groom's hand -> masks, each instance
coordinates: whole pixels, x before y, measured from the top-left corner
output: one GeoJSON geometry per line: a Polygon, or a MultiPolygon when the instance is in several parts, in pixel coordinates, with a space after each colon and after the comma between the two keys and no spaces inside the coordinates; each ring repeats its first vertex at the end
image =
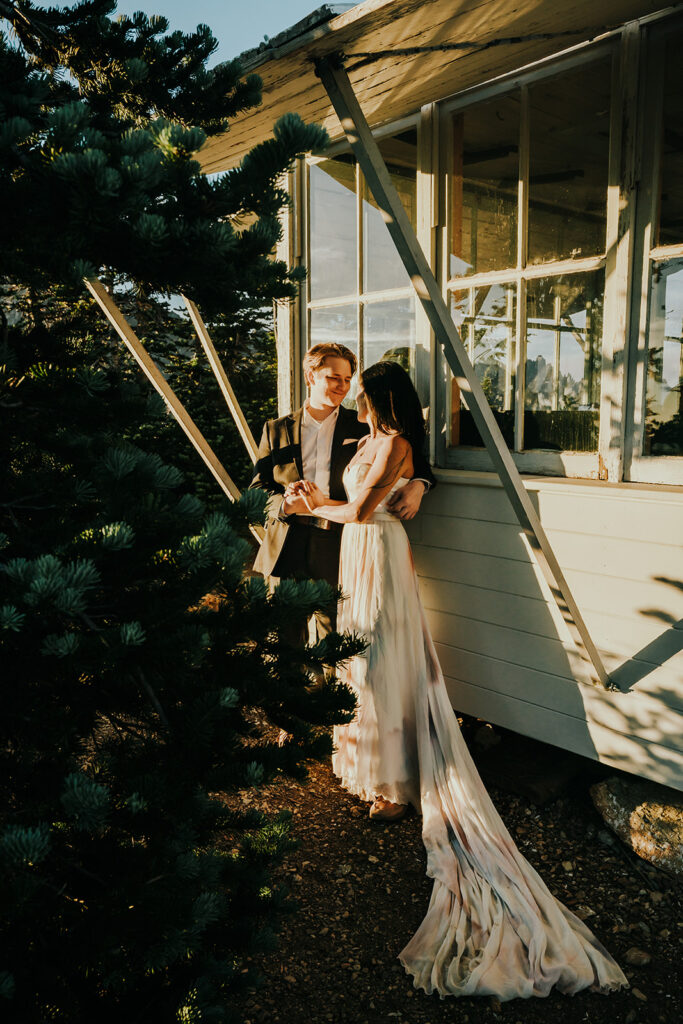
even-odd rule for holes
{"type": "Polygon", "coordinates": [[[426,490],[424,483],[420,480],[412,480],[396,491],[387,502],[386,509],[400,519],[405,520],[412,519],[420,509],[422,499],[426,490]]]}
{"type": "Polygon", "coordinates": [[[297,492],[286,493],[280,510],[286,515],[296,514],[301,515],[306,515],[310,513],[302,494],[297,492]]]}

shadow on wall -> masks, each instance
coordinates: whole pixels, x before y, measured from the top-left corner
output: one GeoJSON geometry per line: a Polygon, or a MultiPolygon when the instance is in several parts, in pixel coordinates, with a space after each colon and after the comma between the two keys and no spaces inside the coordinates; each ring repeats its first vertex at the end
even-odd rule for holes
{"type": "MultiPolygon", "coordinates": [[[[662,666],[670,659],[683,650],[683,619],[676,620],[669,612],[659,609],[641,609],[640,614],[667,624],[671,627],[609,674],[612,682],[622,691],[627,691],[651,672],[654,666],[662,666]]],[[[672,579],[662,576],[651,577],[656,582],[666,584],[683,592],[683,581],[672,579]]],[[[683,702],[683,693],[679,699],[683,702]]]]}
{"type": "MultiPolygon", "coordinates": [[[[641,614],[656,617],[669,626],[662,635],[617,665],[612,677],[619,690],[607,690],[576,679],[576,654],[503,489],[443,483],[424,502],[422,513],[409,526],[423,599],[453,704],[458,710],[574,752],[677,787],[683,787],[683,758],[681,754],[681,728],[683,724],[683,694],[660,679],[651,691],[633,687],[662,666],[683,647],[683,624],[666,611],[642,610],[641,614]]],[[[678,581],[651,575],[650,580],[683,589],[678,581]]],[[[586,555],[586,573],[601,573],[586,555]]],[[[582,611],[586,604],[587,592],[577,598],[582,611]]],[[[538,494],[529,492],[538,512],[538,494]]],[[[581,537],[573,536],[572,544],[581,545],[581,537]]]]}

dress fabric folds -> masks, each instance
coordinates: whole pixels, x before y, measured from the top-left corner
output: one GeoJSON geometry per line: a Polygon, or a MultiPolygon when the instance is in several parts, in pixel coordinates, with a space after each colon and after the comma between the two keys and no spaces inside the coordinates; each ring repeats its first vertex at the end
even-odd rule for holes
{"type": "MultiPolygon", "coordinates": [[[[391,802],[411,803],[422,816],[422,834],[427,853],[427,875],[435,880],[426,917],[398,957],[418,988],[445,996],[495,995],[500,1001],[548,995],[553,987],[570,995],[588,987],[605,993],[628,984],[623,972],[586,925],[552,895],[538,874],[517,849],[485,789],[463,739],[449,698],[421,603],[408,537],[400,521],[385,511],[384,501],[368,523],[345,525],[341,545],[340,582],[345,598],[340,604],[337,629],[358,631],[370,641],[365,653],[351,659],[339,675],[356,693],[359,707],[354,722],[334,729],[333,769],[345,789],[367,801],[380,795],[391,802]]],[[[369,464],[357,462],[348,467],[343,480],[350,500],[358,493],[369,464]]]]}

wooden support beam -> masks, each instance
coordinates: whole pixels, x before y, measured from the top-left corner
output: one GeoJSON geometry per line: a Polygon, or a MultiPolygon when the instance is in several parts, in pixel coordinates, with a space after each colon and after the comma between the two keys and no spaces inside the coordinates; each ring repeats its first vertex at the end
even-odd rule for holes
{"type": "Polygon", "coordinates": [[[587,677],[596,685],[609,686],[608,678],[599,653],[591,637],[494,417],[436,280],[398,196],[339,56],[334,55],[316,60],[316,72],[321,80],[383,217],[399,254],[460,389],[466,398],[469,409],[519,521],[528,543],[544,575],[584,665],[587,677]]]}
{"type": "Polygon", "coordinates": [[[210,365],[250,457],[254,464],[257,460],[258,447],[228,379],[227,375],[212,342],[202,318],[194,302],[183,295],[183,299],[190,315],[193,325],[208,359],[210,365]]]}
{"type": "MultiPolygon", "coordinates": [[[[109,293],[98,279],[85,279],[86,286],[150,382],[160,395],[223,491],[234,502],[241,496],[239,490],[175,393],[132,329],[109,293]]],[[[264,532],[262,527],[252,525],[250,529],[259,542],[263,539],[264,532]]]]}

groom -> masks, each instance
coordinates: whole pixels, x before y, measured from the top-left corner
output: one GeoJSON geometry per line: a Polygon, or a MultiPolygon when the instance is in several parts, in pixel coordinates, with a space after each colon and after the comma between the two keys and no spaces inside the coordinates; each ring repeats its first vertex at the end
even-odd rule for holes
{"type": "MultiPolygon", "coordinates": [[[[250,487],[261,487],[270,493],[265,536],[253,568],[270,578],[324,579],[334,587],[338,586],[341,525],[311,516],[302,498],[284,494],[288,485],[302,479],[314,480],[323,492],[332,499],[347,500],[341,476],[369,426],[358,421],[355,411],[343,407],[342,403],[349,391],[357,363],[354,353],[343,344],[326,343],[313,346],[304,356],[303,365],[308,395],[303,407],[286,416],[266,422],[259,448],[254,477],[250,487]]],[[[411,519],[419,509],[423,494],[436,482],[423,452],[414,452],[415,477],[394,494],[387,507],[401,519],[411,519]]],[[[316,615],[316,631],[319,639],[335,628],[336,603],[316,615]]],[[[293,622],[286,641],[297,646],[307,641],[307,622],[293,622]]]]}

